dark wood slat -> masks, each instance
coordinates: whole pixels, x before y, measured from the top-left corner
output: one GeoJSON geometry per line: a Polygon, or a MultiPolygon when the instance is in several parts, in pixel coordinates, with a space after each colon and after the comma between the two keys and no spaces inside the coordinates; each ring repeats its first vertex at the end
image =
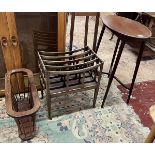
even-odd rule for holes
{"type": "Polygon", "coordinates": [[[98,13],[96,14],[96,18],[95,29],[94,34],[93,47],[94,52],[96,49],[96,45],[98,32],[99,21],[100,13],[98,13]]]}
{"type": "Polygon", "coordinates": [[[85,68],[91,64],[96,62],[98,58],[92,60],[82,63],[83,64],[69,65],[63,66],[59,66],[59,63],[58,66],[50,65],[45,65],[45,67],[46,67],[48,71],[52,71],[52,69],[60,69],[62,71],[64,68],[64,71],[69,69],[76,70],[81,67],[81,68],[85,68]]]}
{"type": "Polygon", "coordinates": [[[81,57],[91,53],[90,51],[85,51],[87,52],[76,54],[77,55],[65,56],[50,56],[40,55],[41,58],[45,60],[56,60],[61,59],[59,60],[63,59],[61,60],[66,59],[70,59],[68,58],[72,59],[71,58],[81,57]]]}
{"type": "Polygon", "coordinates": [[[92,55],[90,55],[80,58],[78,58],[74,60],[58,61],[56,61],[44,60],[42,61],[46,64],[44,65],[48,64],[49,65],[58,64],[65,64],[63,65],[68,64],[70,64],[74,62],[77,63],[75,62],[83,61],[87,61],[88,59],[88,61],[93,58],[94,58],[94,57],[93,53],[92,55]]]}
{"type": "Polygon", "coordinates": [[[42,51],[37,51],[41,54],[40,55],[50,56],[57,55],[63,55],[70,54],[68,55],[75,53],[76,53],[83,50],[84,51],[88,50],[88,47],[83,47],[85,48],[81,48],[73,51],[67,52],[61,53],[63,52],[54,52],[50,51],[52,52],[42,51]]]}
{"type": "Polygon", "coordinates": [[[85,71],[89,71],[96,68],[100,66],[100,64],[97,64],[99,65],[89,67],[76,70],[71,71],[73,70],[69,71],[48,71],[50,75],[62,75],[67,74],[65,75],[70,74],[76,73],[75,74],[81,73],[85,71]]]}
{"type": "Polygon", "coordinates": [[[69,51],[72,51],[73,41],[74,29],[75,17],[75,13],[72,13],[71,19],[71,23],[70,36],[70,40],[69,51]]]}
{"type": "Polygon", "coordinates": [[[88,32],[88,28],[89,16],[86,16],[85,27],[85,32],[84,43],[84,47],[87,46],[87,42],[88,32]]]}

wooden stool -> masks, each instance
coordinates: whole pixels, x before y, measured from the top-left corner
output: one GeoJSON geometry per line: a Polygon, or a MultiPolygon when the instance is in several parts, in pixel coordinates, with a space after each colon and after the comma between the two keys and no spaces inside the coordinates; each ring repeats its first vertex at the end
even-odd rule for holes
{"type": "Polygon", "coordinates": [[[107,87],[101,107],[103,107],[105,101],[107,96],[112,82],[114,77],[121,85],[122,85],[127,89],[129,90],[129,94],[128,96],[127,103],[129,103],[130,98],[134,84],[138,70],[142,56],[145,45],[145,41],[149,38],[150,38],[152,34],[150,30],[145,26],[140,23],[137,22],[130,19],[118,16],[110,15],[103,17],[103,22],[104,24],[101,31],[97,45],[96,50],[96,54],[100,45],[105,28],[107,28],[114,34],[118,37],[116,44],[116,45],[111,63],[109,73],[105,73],[109,75],[109,79],[107,87]],[[139,41],[141,44],[134,72],[131,85],[130,88],[126,87],[116,76],[115,78],[115,73],[120,59],[124,48],[124,45],[130,41],[139,41]],[[120,44],[120,48],[119,45],[119,43],[120,44]],[[118,49],[119,46],[119,50],[118,49]]]}

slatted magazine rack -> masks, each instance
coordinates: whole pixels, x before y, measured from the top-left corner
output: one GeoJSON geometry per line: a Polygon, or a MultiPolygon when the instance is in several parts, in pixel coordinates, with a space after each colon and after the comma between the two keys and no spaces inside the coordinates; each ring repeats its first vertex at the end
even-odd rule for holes
{"type": "Polygon", "coordinates": [[[38,51],[39,66],[41,75],[41,82],[44,87],[46,87],[46,97],[47,101],[48,111],[49,118],[60,115],[61,110],[62,111],[66,113],[66,112],[70,112],[75,108],[73,107],[78,106],[73,103],[72,105],[66,104],[59,104],[53,103],[51,102],[51,98],[75,92],[79,92],[92,89],[95,89],[94,97],[93,102],[93,107],[95,107],[98,92],[100,83],[101,75],[103,67],[103,63],[101,59],[97,56],[93,50],[92,50],[87,46],[83,48],[69,52],[62,53],[60,52],[54,52],[38,51]]]}

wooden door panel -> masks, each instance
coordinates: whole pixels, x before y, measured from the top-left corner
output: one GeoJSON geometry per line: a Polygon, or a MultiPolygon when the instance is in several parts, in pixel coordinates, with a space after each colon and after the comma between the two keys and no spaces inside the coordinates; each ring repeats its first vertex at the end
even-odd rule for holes
{"type": "MultiPolygon", "coordinates": [[[[13,56],[14,65],[14,69],[22,68],[21,57],[19,43],[19,38],[18,40],[16,25],[14,13],[10,12],[6,12],[5,15],[6,13],[6,18],[7,22],[9,35],[10,45],[11,45],[10,48],[11,52],[13,56]]],[[[14,76],[15,80],[13,80],[15,85],[17,85],[19,86],[14,88],[19,89],[15,91],[19,92],[23,91],[24,87],[23,85],[24,83],[24,79],[23,75],[19,73],[15,78],[14,76]]]]}
{"type": "MultiPolygon", "coordinates": [[[[16,29],[15,24],[14,18],[13,15],[15,14],[11,13],[7,13],[4,12],[0,13],[0,26],[1,24],[0,32],[1,48],[2,48],[4,60],[6,68],[7,71],[18,68],[21,68],[20,54],[20,50],[18,44],[16,45],[18,46],[13,46],[11,38],[13,36],[17,37],[16,29]]],[[[12,79],[13,85],[17,86],[17,82],[18,80],[20,90],[22,90],[23,76],[22,78],[20,74],[16,76],[18,77],[13,77],[12,79]]],[[[4,94],[4,90],[0,90],[0,96],[3,96],[4,94]]],[[[18,87],[13,87],[16,88],[18,87]]],[[[16,89],[15,91],[17,91],[16,89]]]]}
{"type": "Polygon", "coordinates": [[[21,68],[22,67],[21,58],[20,52],[19,41],[17,33],[15,18],[14,13],[6,12],[6,17],[8,26],[9,36],[11,44],[11,48],[13,55],[15,67],[17,70],[17,68],[21,68]]]}
{"type": "Polygon", "coordinates": [[[60,13],[58,13],[58,51],[61,52],[65,52],[65,48],[66,38],[66,13],[62,12],[60,13]]]}
{"type": "Polygon", "coordinates": [[[12,59],[13,57],[13,53],[12,53],[10,48],[11,46],[10,42],[10,38],[7,24],[6,15],[5,13],[0,13],[0,26],[1,24],[0,33],[0,37],[2,50],[3,52],[4,60],[6,67],[7,70],[10,70],[14,68],[14,60],[12,59]],[[6,44],[4,47],[3,42],[4,40],[2,39],[6,39],[5,44],[6,44]]]}

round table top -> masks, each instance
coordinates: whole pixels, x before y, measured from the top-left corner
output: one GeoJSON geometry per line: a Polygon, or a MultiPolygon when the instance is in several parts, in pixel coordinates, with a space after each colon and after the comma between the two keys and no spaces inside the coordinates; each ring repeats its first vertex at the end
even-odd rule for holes
{"type": "Polygon", "coordinates": [[[152,34],[150,30],[145,26],[138,22],[127,18],[114,15],[103,16],[103,21],[106,27],[107,27],[113,31],[120,34],[124,36],[135,38],[142,39],[146,39],[150,37],[151,37],[152,34]]]}

